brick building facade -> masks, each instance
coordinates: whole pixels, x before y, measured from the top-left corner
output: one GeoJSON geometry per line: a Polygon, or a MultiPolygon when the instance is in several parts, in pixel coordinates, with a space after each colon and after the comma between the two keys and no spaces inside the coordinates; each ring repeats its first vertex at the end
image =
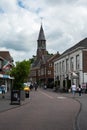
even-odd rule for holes
{"type": "Polygon", "coordinates": [[[53,85],[52,84],[54,81],[54,62],[53,64],[54,59],[59,57],[59,53],[52,55],[54,54],[49,54],[49,53],[46,49],[46,41],[43,28],[42,25],[41,25],[38,38],[37,43],[37,53],[34,59],[34,61],[31,67],[30,74],[29,76],[31,81],[33,82],[37,82],[41,85],[43,85],[45,84],[49,87],[53,85]]]}

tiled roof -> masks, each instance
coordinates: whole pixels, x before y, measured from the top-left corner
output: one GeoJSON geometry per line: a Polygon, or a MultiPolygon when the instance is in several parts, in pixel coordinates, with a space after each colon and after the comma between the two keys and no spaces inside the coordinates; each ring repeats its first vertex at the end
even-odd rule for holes
{"type": "Polygon", "coordinates": [[[70,48],[66,50],[63,54],[67,53],[79,47],[87,48],[87,38],[86,38],[82,40],[81,41],[70,48]]]}
{"type": "Polygon", "coordinates": [[[41,64],[45,64],[47,60],[51,57],[53,56],[50,55],[42,55],[42,58],[41,59],[37,59],[33,62],[32,67],[32,68],[35,67],[40,67],[41,64]]]}
{"type": "Polygon", "coordinates": [[[10,51],[0,51],[0,57],[1,57],[8,61],[12,61],[12,58],[9,52],[10,51]]]}
{"type": "Polygon", "coordinates": [[[37,59],[33,62],[32,67],[32,68],[38,66],[39,68],[40,64],[40,61],[37,59]]]}

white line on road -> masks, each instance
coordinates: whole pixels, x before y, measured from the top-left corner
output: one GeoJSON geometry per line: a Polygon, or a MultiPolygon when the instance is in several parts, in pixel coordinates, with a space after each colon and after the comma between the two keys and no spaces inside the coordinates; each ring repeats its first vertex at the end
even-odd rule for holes
{"type": "Polygon", "coordinates": [[[41,91],[39,92],[46,96],[50,98],[51,99],[53,99],[53,97],[44,92],[41,91]]]}
{"type": "Polygon", "coordinates": [[[60,99],[66,99],[66,97],[60,97],[62,96],[56,98],[60,99]]]}

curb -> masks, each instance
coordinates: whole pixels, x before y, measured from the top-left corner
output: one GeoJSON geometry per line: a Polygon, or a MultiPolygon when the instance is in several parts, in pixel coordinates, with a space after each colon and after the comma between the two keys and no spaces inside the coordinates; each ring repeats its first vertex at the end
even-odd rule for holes
{"type": "Polygon", "coordinates": [[[79,116],[82,109],[82,104],[78,99],[74,99],[80,104],[80,108],[76,116],[75,121],[75,130],[80,130],[79,126],[78,121],[79,116]]]}

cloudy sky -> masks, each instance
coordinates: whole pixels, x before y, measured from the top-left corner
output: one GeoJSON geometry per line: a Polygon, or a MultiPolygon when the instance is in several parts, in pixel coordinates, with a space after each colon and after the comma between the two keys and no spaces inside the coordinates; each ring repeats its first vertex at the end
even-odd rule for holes
{"type": "Polygon", "coordinates": [[[41,24],[41,18],[43,19],[42,22],[45,35],[46,39],[47,49],[50,53],[55,53],[58,51],[61,53],[78,42],[87,37],[87,0],[0,0],[0,50],[8,50],[15,61],[23,61],[21,60],[32,58],[33,55],[36,55],[37,43],[37,41],[41,24]]]}

